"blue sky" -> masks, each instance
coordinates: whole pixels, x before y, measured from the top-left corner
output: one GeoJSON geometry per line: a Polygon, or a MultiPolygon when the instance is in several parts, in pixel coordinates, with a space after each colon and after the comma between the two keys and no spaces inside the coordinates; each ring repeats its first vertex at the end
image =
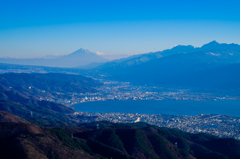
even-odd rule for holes
{"type": "Polygon", "coordinates": [[[129,0],[115,1],[101,0],[97,1],[87,0],[65,1],[25,0],[21,1],[3,0],[0,6],[0,56],[23,57],[39,57],[51,54],[68,54],[80,48],[86,48],[94,52],[98,51],[107,54],[117,55],[118,54],[136,54],[157,51],[167,49],[171,46],[182,44],[183,45],[189,45],[200,46],[213,40],[225,43],[236,43],[240,44],[240,14],[239,10],[240,0],[208,0],[179,0],[157,1],[129,0]]]}

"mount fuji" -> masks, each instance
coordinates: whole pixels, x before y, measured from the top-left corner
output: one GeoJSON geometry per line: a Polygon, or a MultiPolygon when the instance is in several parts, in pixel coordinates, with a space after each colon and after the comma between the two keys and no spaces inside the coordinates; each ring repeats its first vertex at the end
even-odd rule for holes
{"type": "Polygon", "coordinates": [[[81,48],[81,49],[78,50],[70,54],[62,56],[55,58],[47,59],[49,58],[35,58],[27,59],[9,58],[0,58],[0,63],[16,64],[25,65],[36,65],[40,66],[57,67],[77,67],[91,64],[92,63],[100,63],[107,62],[108,60],[95,53],[92,52],[86,49],[81,48]]]}

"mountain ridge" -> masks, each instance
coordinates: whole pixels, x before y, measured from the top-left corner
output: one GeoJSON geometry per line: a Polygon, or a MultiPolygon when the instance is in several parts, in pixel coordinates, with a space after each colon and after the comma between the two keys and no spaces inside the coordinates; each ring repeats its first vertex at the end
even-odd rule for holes
{"type": "MultiPolygon", "coordinates": [[[[240,141],[234,139],[222,138],[202,133],[192,134],[175,129],[153,126],[143,122],[135,123],[114,123],[103,121],[80,124],[78,126],[61,128],[57,127],[46,128],[27,123],[11,122],[0,122],[0,149],[1,157],[6,158],[27,158],[32,159],[37,157],[44,158],[80,158],[93,159],[104,158],[127,159],[196,159],[234,159],[240,157],[239,149],[240,147],[240,141]],[[99,129],[95,129],[97,124],[99,125],[99,129]]],[[[16,115],[7,114],[13,118],[19,118],[16,115]]]]}
{"type": "Polygon", "coordinates": [[[76,93],[97,92],[93,87],[97,86],[102,84],[90,78],[85,77],[80,75],[62,74],[57,73],[41,74],[33,73],[35,74],[18,73],[16,74],[12,73],[7,74],[0,74],[0,110],[9,112],[22,117],[26,118],[36,124],[42,124],[47,126],[51,126],[55,125],[61,126],[71,124],[75,124],[77,121],[73,117],[74,109],[58,103],[48,101],[49,98],[68,98],[66,99],[72,98],[72,93],[76,93]]]}
{"type": "Polygon", "coordinates": [[[81,49],[74,51],[74,52],[64,56],[62,56],[55,58],[50,59],[44,58],[38,58],[26,59],[8,58],[0,58],[0,63],[16,64],[27,65],[45,66],[52,67],[76,67],[85,65],[90,64],[95,62],[99,62],[99,63],[103,62],[107,62],[108,60],[86,49],[81,49]]]}
{"type": "Polygon", "coordinates": [[[135,55],[124,59],[114,60],[106,63],[95,68],[95,69],[100,70],[104,70],[112,67],[114,68],[129,67],[137,65],[140,65],[147,62],[157,59],[172,55],[181,54],[185,54],[199,52],[210,52],[208,53],[216,52],[216,55],[220,53],[236,54],[240,54],[240,45],[232,43],[233,44],[219,43],[214,40],[200,47],[195,47],[191,45],[178,45],[170,49],[162,50],[164,51],[151,52],[139,55],[135,55]]]}
{"type": "Polygon", "coordinates": [[[240,77],[237,75],[240,64],[240,45],[236,44],[221,44],[214,41],[202,46],[201,48],[195,48],[192,46],[175,46],[177,47],[156,54],[161,54],[162,57],[148,60],[141,63],[136,63],[142,58],[141,56],[136,59],[130,59],[130,61],[123,61],[122,63],[118,63],[99,66],[96,70],[107,75],[110,79],[114,80],[118,80],[130,82],[137,84],[158,84],[162,86],[174,87],[199,88],[203,88],[226,89],[230,89],[239,90],[239,83],[240,77]],[[176,51],[171,52],[172,49],[176,51]],[[217,77],[212,76],[213,74],[217,77]],[[164,52],[166,56],[163,54],[164,52]]]}

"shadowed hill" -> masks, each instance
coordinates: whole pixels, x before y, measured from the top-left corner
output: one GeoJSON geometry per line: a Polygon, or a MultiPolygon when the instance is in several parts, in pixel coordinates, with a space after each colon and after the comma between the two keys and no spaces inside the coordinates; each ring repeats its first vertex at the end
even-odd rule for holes
{"type": "Polygon", "coordinates": [[[219,138],[211,135],[200,133],[202,134],[192,134],[184,132],[179,130],[166,128],[162,128],[144,123],[124,124],[115,124],[108,122],[104,121],[102,122],[98,122],[78,125],[82,129],[87,129],[87,131],[76,132],[73,136],[82,139],[87,140],[87,142],[92,151],[101,155],[108,158],[112,157],[115,158],[128,158],[132,157],[137,158],[166,158],[164,159],[173,158],[183,158],[214,159],[234,159],[240,157],[240,153],[238,150],[240,147],[240,142],[234,139],[225,139],[219,138]],[[99,124],[100,129],[96,129],[96,124],[99,124]],[[175,143],[178,143],[176,148],[175,143]]]}
{"type": "Polygon", "coordinates": [[[74,75],[53,73],[45,74],[25,74],[27,73],[19,74],[11,73],[9,74],[4,74],[0,75],[0,103],[1,105],[0,110],[10,112],[14,114],[28,119],[28,121],[32,122],[39,125],[50,126],[65,126],[69,124],[74,124],[76,122],[72,115],[75,112],[73,108],[68,107],[64,105],[48,101],[46,99],[53,99],[57,98],[66,99],[72,98],[71,93],[78,93],[95,92],[97,91],[93,88],[102,84],[90,78],[85,77],[80,75],[74,75]]]}
{"type": "Polygon", "coordinates": [[[75,92],[80,93],[93,92],[97,91],[93,88],[102,84],[98,82],[97,81],[90,78],[79,75],[65,74],[56,73],[38,74],[34,73],[30,74],[24,73],[10,73],[8,74],[1,74],[0,77],[0,85],[2,85],[8,88],[10,87],[14,89],[21,89],[18,87],[26,88],[24,89],[29,89],[29,87],[34,87],[38,89],[46,91],[65,92],[75,92]]]}
{"type": "Polygon", "coordinates": [[[72,113],[74,112],[73,108],[70,108],[63,105],[62,104],[58,104],[53,102],[43,101],[45,100],[39,100],[33,96],[27,96],[19,92],[14,90],[8,89],[5,87],[1,87],[0,85],[0,100],[7,100],[10,102],[14,102],[22,104],[39,106],[44,108],[48,109],[61,113],[72,113]]]}
{"type": "Polygon", "coordinates": [[[27,158],[31,159],[40,158],[63,158],[61,159],[74,158],[86,159],[95,158],[136,159],[221,159],[235,159],[240,157],[240,142],[234,139],[223,139],[207,134],[190,134],[176,129],[162,128],[144,123],[115,124],[106,121],[82,124],[77,127],[63,128],[41,128],[35,125],[26,123],[17,123],[20,118],[5,112],[4,111],[3,116],[18,119],[16,122],[0,122],[0,149],[1,157],[6,158],[27,158]],[[96,129],[96,124],[99,124],[99,129],[96,129]],[[177,141],[177,147],[175,144],[177,141]]]}
{"type": "Polygon", "coordinates": [[[29,121],[36,124],[40,125],[49,126],[65,126],[72,123],[73,125],[76,121],[71,117],[74,112],[75,112],[73,108],[70,108],[63,105],[51,102],[40,100],[30,97],[24,95],[16,91],[11,90],[4,87],[0,87],[1,88],[0,97],[0,110],[3,111],[7,111],[11,113],[25,118],[29,121]]]}
{"type": "Polygon", "coordinates": [[[30,123],[24,119],[17,116],[13,115],[10,113],[6,111],[0,111],[0,122],[7,122],[22,123],[30,123]]]}
{"type": "MultiPolygon", "coordinates": [[[[69,115],[66,113],[61,113],[53,110],[49,108],[49,109],[45,107],[37,105],[31,104],[26,104],[16,103],[11,101],[5,100],[0,100],[0,110],[3,111],[7,111],[19,116],[22,117],[26,118],[26,120],[32,123],[34,123],[38,125],[47,126],[66,126],[70,124],[75,124],[76,122],[72,117],[72,116],[70,113],[69,115]],[[32,116],[31,114],[32,111],[32,116]]],[[[57,103],[56,106],[57,107],[58,107],[57,103]]]]}
{"type": "Polygon", "coordinates": [[[7,74],[0,74],[0,98],[5,99],[11,98],[11,91],[15,92],[15,93],[16,100],[12,99],[8,100],[16,101],[19,93],[26,98],[32,99],[53,101],[61,99],[65,100],[69,100],[73,98],[72,94],[77,93],[93,93],[98,91],[94,88],[103,84],[90,78],[79,75],[66,74],[54,73],[40,74],[34,73],[30,74],[24,73],[11,73],[7,74]]]}
{"type": "Polygon", "coordinates": [[[21,122],[26,120],[11,114],[7,112],[2,112],[1,110],[0,115],[1,113],[0,119],[8,119],[8,121],[0,120],[0,150],[1,158],[4,159],[16,158],[21,159],[35,159],[39,158],[44,159],[50,158],[55,159],[53,158],[62,159],[98,159],[103,157],[94,154],[86,143],[86,141],[74,138],[71,138],[72,131],[70,129],[56,128],[41,128],[35,125],[27,123],[28,122],[22,123],[21,122]]]}
{"type": "Polygon", "coordinates": [[[12,158],[27,159],[45,158],[72,159],[77,159],[75,158],[84,159],[94,159],[101,158],[93,154],[91,154],[91,150],[89,150],[88,145],[86,145],[84,141],[76,139],[71,139],[69,132],[62,129],[46,129],[40,128],[34,125],[29,124],[17,123],[0,122],[0,150],[1,158],[6,159],[12,158]]]}

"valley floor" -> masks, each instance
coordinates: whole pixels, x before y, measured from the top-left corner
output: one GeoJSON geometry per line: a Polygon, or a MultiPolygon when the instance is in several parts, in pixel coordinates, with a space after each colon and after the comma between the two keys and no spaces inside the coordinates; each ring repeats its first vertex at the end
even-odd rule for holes
{"type": "Polygon", "coordinates": [[[226,115],[219,115],[203,114],[195,116],[177,115],[157,114],[159,115],[153,114],[149,114],[127,113],[95,113],[79,112],[74,113],[82,123],[86,123],[96,121],[108,121],[116,123],[126,123],[145,122],[149,124],[154,125],[161,127],[175,128],[181,130],[192,133],[206,133],[214,135],[219,137],[226,138],[234,138],[240,140],[240,117],[233,117],[226,115]]]}

